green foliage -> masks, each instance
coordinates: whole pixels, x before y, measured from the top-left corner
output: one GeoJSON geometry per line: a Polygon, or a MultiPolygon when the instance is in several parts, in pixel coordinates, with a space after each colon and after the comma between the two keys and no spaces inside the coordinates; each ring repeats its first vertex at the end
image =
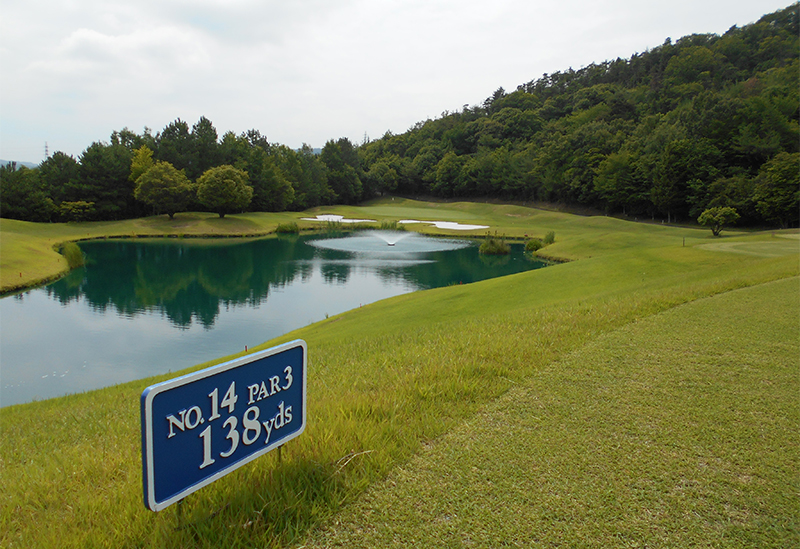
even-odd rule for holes
{"type": "Polygon", "coordinates": [[[440,197],[497,197],[583,205],[631,216],[662,217],[668,221],[694,219],[705,209],[717,206],[736,207],[746,224],[771,220],[790,227],[800,223],[800,208],[789,208],[778,218],[765,202],[760,210],[754,208],[753,182],[765,164],[782,153],[796,154],[800,137],[797,114],[800,103],[796,84],[799,45],[795,5],[762,18],[756,24],[732,28],[724,35],[692,35],[629,58],[589,65],[577,71],[558,72],[518,86],[511,94],[499,87],[483,104],[419,123],[403,135],[388,134],[361,147],[366,173],[383,173],[391,166],[398,175],[396,192],[403,194],[429,194],[440,197]]]}
{"type": "Polygon", "coordinates": [[[191,179],[196,179],[207,170],[222,163],[219,148],[217,132],[211,121],[204,116],[201,116],[197,123],[193,125],[190,137],[191,147],[191,157],[192,165],[188,168],[187,175],[191,179]]]}
{"type": "Polygon", "coordinates": [[[15,163],[0,166],[0,216],[7,218],[43,222],[50,221],[56,216],[57,208],[49,196],[37,170],[33,170],[23,167],[16,169],[15,163]]]}
{"type": "Polygon", "coordinates": [[[188,123],[179,118],[169,124],[157,135],[156,140],[155,159],[168,162],[180,170],[186,170],[187,176],[194,181],[202,173],[193,168],[196,158],[195,147],[188,123]]]}
{"type": "Polygon", "coordinates": [[[164,212],[168,214],[169,218],[173,219],[175,213],[185,210],[194,191],[193,187],[183,171],[179,171],[168,162],[157,161],[137,178],[134,193],[135,198],[149,205],[157,212],[164,212]]]}
{"type": "Polygon", "coordinates": [[[64,221],[81,222],[86,221],[95,217],[96,208],[94,202],[78,201],[64,201],[59,206],[59,215],[64,221]]]}
{"type": "Polygon", "coordinates": [[[548,231],[543,239],[535,238],[530,239],[526,241],[525,246],[525,250],[529,252],[535,252],[542,248],[555,242],[555,231],[548,231]]]}
{"type": "Polygon", "coordinates": [[[301,210],[324,204],[332,204],[334,197],[333,192],[328,184],[327,170],[324,164],[309,146],[305,144],[300,150],[296,151],[284,146],[275,146],[270,149],[275,157],[275,161],[278,167],[292,185],[294,192],[294,196],[289,208],[295,210],[301,210]]]}
{"type": "MultiPolygon", "coordinates": [[[[281,158],[274,153],[272,148],[255,130],[238,136],[231,132],[225,133],[220,147],[222,156],[230,165],[247,172],[250,184],[253,188],[253,196],[249,209],[256,211],[282,211],[295,201],[295,191],[287,176],[280,167],[281,158]]],[[[303,176],[301,167],[297,165],[298,160],[295,153],[284,150],[282,154],[287,162],[290,156],[292,161],[291,167],[299,177],[303,176]]]]}
{"type": "Polygon", "coordinates": [[[224,165],[209,169],[198,179],[197,190],[197,196],[200,203],[219,214],[220,218],[229,213],[243,211],[249,204],[253,195],[253,189],[248,183],[248,173],[228,165],[224,165]]]}
{"type": "Polygon", "coordinates": [[[781,152],[763,166],[759,173],[754,194],[756,208],[765,219],[779,222],[782,228],[787,228],[800,209],[800,153],[789,154],[785,152],[781,152]]]}
{"type": "Polygon", "coordinates": [[[85,262],[84,256],[79,246],[73,242],[68,242],[61,245],[59,251],[66,259],[70,269],[74,269],[83,266],[85,262]]]}
{"type": "Polygon", "coordinates": [[[277,225],[276,229],[276,233],[283,234],[296,234],[300,233],[298,224],[295,222],[288,223],[281,223],[277,225]]]}
{"type": "Polygon", "coordinates": [[[94,202],[94,216],[98,219],[116,219],[129,216],[135,211],[133,194],[134,184],[129,179],[131,163],[133,152],[121,145],[109,145],[102,143],[94,143],[80,156],[77,176],[77,180],[71,182],[66,192],[66,201],[75,202],[94,202]]]}
{"type": "Polygon", "coordinates": [[[528,252],[535,252],[544,247],[544,243],[539,238],[534,238],[527,241],[525,245],[525,250],[528,252]]]}
{"type": "Polygon", "coordinates": [[[714,236],[719,236],[724,227],[735,223],[740,217],[736,210],[730,207],[713,207],[702,212],[698,219],[699,224],[710,227],[714,236]]]}
{"type": "Polygon", "coordinates": [[[328,235],[339,235],[344,234],[345,230],[343,225],[341,222],[328,220],[322,226],[322,232],[328,235]]]}
{"type": "MultiPolygon", "coordinates": [[[[257,152],[251,160],[247,168],[250,183],[254,189],[253,199],[250,208],[257,211],[284,211],[294,200],[294,190],[291,184],[276,165],[274,161],[264,152],[257,152]]],[[[254,151],[262,151],[262,149],[254,149],[254,151]]]]}
{"type": "Polygon", "coordinates": [[[506,255],[510,253],[510,247],[505,241],[503,237],[498,237],[496,233],[492,237],[488,233],[479,248],[479,253],[487,255],[506,255]]]}
{"type": "Polygon", "coordinates": [[[39,172],[43,187],[55,204],[58,204],[65,200],[68,200],[68,194],[73,191],[75,185],[78,180],[78,174],[79,164],[73,157],[61,152],[56,152],[39,165],[39,172]]]}
{"type": "Polygon", "coordinates": [[[142,175],[154,166],[153,155],[153,151],[145,145],[143,145],[135,151],[131,163],[131,168],[129,178],[131,181],[136,182],[139,178],[142,175]]]}
{"type": "Polygon", "coordinates": [[[361,169],[357,151],[351,142],[346,138],[342,138],[337,141],[328,141],[322,151],[320,158],[327,168],[328,176],[328,183],[338,202],[348,204],[354,203],[361,199],[362,193],[361,169]]]}
{"type": "MultiPolygon", "coordinates": [[[[19,194],[9,191],[6,207],[0,209],[0,215],[28,220],[43,221],[58,217],[61,202],[94,202],[95,206],[91,220],[129,218],[151,213],[152,209],[134,198],[135,181],[158,161],[167,162],[186,174],[190,181],[195,180],[208,168],[228,164],[247,172],[254,192],[249,206],[250,210],[267,211],[308,208],[333,202],[334,194],[327,183],[327,168],[308,145],[296,152],[283,146],[272,145],[256,130],[250,130],[239,135],[227,132],[220,142],[213,124],[202,116],[193,127],[179,119],[170,123],[154,137],[146,127],[144,134],[136,134],[126,128],[112,133],[110,143],[96,142],[86,149],[78,161],[60,151],[53,154],[35,171],[40,173],[42,200],[31,200],[30,192],[24,201],[16,201],[19,194]],[[31,208],[31,204],[48,205],[49,211],[31,208]],[[16,207],[16,203],[28,205],[22,209],[16,207]]],[[[185,207],[198,210],[200,205],[193,197],[185,207]]]]}
{"type": "Polygon", "coordinates": [[[349,232],[368,231],[375,230],[375,226],[373,224],[364,222],[357,223],[350,223],[346,224],[346,231],[349,232]]]}
{"type": "Polygon", "coordinates": [[[399,176],[395,168],[392,167],[386,159],[373,164],[368,173],[364,176],[370,181],[370,185],[379,193],[393,192],[398,186],[399,176]]]}
{"type": "Polygon", "coordinates": [[[397,222],[396,220],[388,221],[390,220],[384,220],[379,223],[378,229],[385,231],[408,231],[405,225],[397,222]]]}

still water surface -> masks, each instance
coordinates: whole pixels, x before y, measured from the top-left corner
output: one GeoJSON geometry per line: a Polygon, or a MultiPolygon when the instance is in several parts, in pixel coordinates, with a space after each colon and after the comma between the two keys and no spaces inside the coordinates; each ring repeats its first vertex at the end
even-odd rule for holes
{"type": "Polygon", "coordinates": [[[541,267],[545,264],[527,258],[521,246],[512,246],[512,254],[501,258],[480,256],[476,241],[433,238],[411,233],[370,233],[334,238],[311,236],[249,240],[112,240],[81,243],[88,265],[51,284],[0,300],[0,407],[79,392],[178,370],[244,350],[324,318],[389,297],[420,290],[487,279],[541,267]]]}

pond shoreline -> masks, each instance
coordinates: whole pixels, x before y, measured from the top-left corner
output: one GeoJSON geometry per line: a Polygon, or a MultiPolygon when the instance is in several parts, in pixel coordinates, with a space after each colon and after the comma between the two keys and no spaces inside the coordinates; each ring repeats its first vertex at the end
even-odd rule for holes
{"type": "MultiPolygon", "coordinates": [[[[59,241],[52,246],[54,252],[63,257],[59,250],[68,243],[76,243],[100,240],[153,239],[165,238],[170,239],[197,239],[206,238],[211,239],[244,238],[258,238],[267,237],[278,234],[274,231],[263,233],[250,233],[221,235],[213,233],[203,234],[149,234],[145,233],[137,234],[112,234],[70,239],[59,241]]],[[[66,276],[75,269],[67,267],[67,268],[50,275],[20,284],[0,287],[0,298],[20,293],[46,285],[66,276]]]]}
{"type": "MultiPolygon", "coordinates": [[[[272,230],[261,232],[246,232],[233,234],[205,233],[158,234],[146,233],[139,233],[123,234],[115,233],[63,240],[55,243],[52,248],[55,253],[63,257],[59,250],[66,244],[71,242],[76,243],[100,240],[155,239],[246,239],[272,237],[279,238],[285,235],[272,230]]],[[[25,292],[54,282],[68,275],[73,269],[68,267],[52,274],[17,284],[0,287],[0,298],[6,297],[25,292]]],[[[542,260],[555,263],[563,263],[571,260],[536,253],[537,257],[542,260]]],[[[302,229],[295,234],[299,235],[328,232],[326,227],[302,229]]],[[[454,238],[461,236],[434,232],[426,232],[421,234],[445,238],[454,238]]],[[[526,238],[512,237],[505,237],[510,242],[524,243],[526,238]]],[[[355,232],[365,229],[359,228],[344,227],[341,232],[355,232]]],[[[483,235],[463,235],[463,238],[476,239],[483,235]]]]}
{"type": "Polygon", "coordinates": [[[80,245],[85,265],[57,281],[3,301],[0,313],[15,322],[5,325],[0,343],[5,374],[0,399],[4,405],[31,399],[56,397],[62,390],[79,391],[126,381],[135,370],[137,377],[161,373],[160,367],[180,368],[231,352],[360,306],[410,292],[480,281],[547,266],[524,252],[521,244],[515,244],[511,258],[489,262],[476,252],[478,239],[438,237],[403,231],[393,246],[385,243],[392,235],[371,230],[332,234],[312,232],[285,237],[209,239],[117,238],[84,240],[80,245]],[[36,340],[44,335],[51,344],[43,348],[37,346],[36,340]],[[145,350],[132,342],[149,341],[145,350]]]}

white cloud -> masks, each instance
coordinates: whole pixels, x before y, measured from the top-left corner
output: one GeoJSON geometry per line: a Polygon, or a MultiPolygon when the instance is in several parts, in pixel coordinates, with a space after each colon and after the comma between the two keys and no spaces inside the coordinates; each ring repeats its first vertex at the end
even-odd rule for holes
{"type": "Polygon", "coordinates": [[[106,140],[112,131],[127,127],[138,132],[147,126],[157,131],[179,116],[190,123],[206,115],[221,133],[257,128],[271,140],[293,146],[306,142],[314,146],[344,136],[359,142],[365,132],[374,139],[389,130],[399,134],[418,121],[482,101],[501,85],[508,90],[547,73],[634,54],[692,32],[723,32],[733,24],[745,25],[786,4],[769,0],[756,5],[746,0],[675,1],[666,5],[619,0],[564,0],[557,2],[522,0],[291,0],[144,0],[136,3],[104,0],[4,0],[0,32],[0,158],[41,161],[45,144],[76,156],[94,140],[106,140]]]}
{"type": "Polygon", "coordinates": [[[211,61],[207,48],[208,40],[192,28],[165,27],[139,29],[128,34],[112,35],[85,28],[77,29],[63,40],[49,58],[35,61],[28,67],[28,71],[56,77],[65,77],[74,80],[75,86],[84,81],[87,88],[96,82],[86,82],[86,78],[109,81],[121,80],[133,84],[143,71],[163,70],[178,73],[201,70],[211,61]]]}

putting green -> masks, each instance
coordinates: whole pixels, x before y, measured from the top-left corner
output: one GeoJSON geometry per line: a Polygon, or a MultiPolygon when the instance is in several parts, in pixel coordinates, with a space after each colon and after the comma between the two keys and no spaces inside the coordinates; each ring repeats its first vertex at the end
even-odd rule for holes
{"type": "Polygon", "coordinates": [[[800,235],[791,234],[789,235],[778,235],[782,240],[746,242],[718,242],[698,245],[697,247],[706,250],[735,253],[763,257],[780,257],[800,253],[800,235]]]}

